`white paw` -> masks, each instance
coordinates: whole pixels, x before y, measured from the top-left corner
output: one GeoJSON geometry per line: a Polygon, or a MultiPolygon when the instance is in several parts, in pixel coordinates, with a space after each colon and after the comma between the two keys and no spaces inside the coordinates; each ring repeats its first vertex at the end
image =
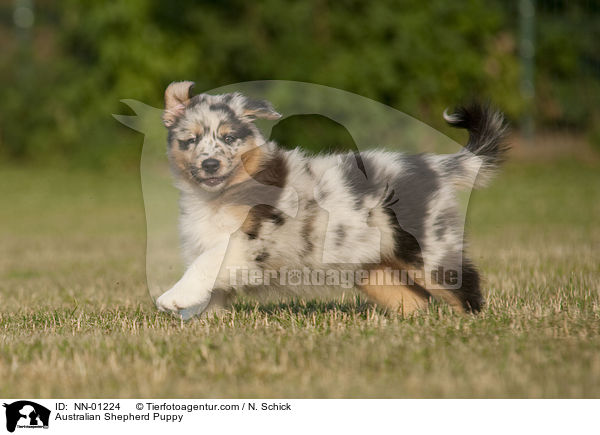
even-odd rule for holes
{"type": "Polygon", "coordinates": [[[180,315],[185,320],[202,313],[209,304],[211,296],[211,292],[203,289],[199,286],[186,286],[179,282],[172,288],[159,297],[156,301],[157,308],[162,311],[169,312],[180,315]]]}

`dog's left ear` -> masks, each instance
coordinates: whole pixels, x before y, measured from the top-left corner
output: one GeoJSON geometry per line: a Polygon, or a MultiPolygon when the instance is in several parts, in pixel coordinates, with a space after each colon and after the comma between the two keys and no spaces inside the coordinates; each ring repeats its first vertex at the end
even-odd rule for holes
{"type": "Polygon", "coordinates": [[[242,104],[243,116],[253,119],[262,118],[262,119],[275,120],[281,118],[282,115],[275,110],[270,102],[263,100],[256,100],[245,97],[242,104]]]}
{"type": "Polygon", "coordinates": [[[163,122],[166,127],[170,127],[174,125],[177,119],[183,114],[191,99],[194,82],[188,81],[182,81],[180,82],[172,82],[167,88],[165,92],[165,109],[163,115],[163,122]]]}

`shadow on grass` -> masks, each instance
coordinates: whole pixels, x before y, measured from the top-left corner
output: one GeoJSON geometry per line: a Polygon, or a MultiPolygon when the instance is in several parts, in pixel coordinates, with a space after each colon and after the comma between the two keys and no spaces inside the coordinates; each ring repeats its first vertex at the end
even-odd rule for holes
{"type": "Polygon", "coordinates": [[[302,300],[296,299],[287,301],[267,302],[259,302],[248,300],[238,300],[233,305],[234,310],[240,312],[259,312],[265,314],[274,315],[284,313],[288,314],[303,315],[322,314],[332,312],[339,312],[349,314],[365,315],[374,309],[374,305],[359,297],[355,297],[346,301],[342,301],[307,300],[302,300]]]}
{"type": "Polygon", "coordinates": [[[342,301],[338,300],[323,300],[313,299],[307,300],[297,299],[273,302],[260,302],[244,299],[237,300],[232,307],[235,312],[242,313],[258,312],[257,313],[274,316],[283,314],[301,316],[311,316],[315,314],[319,315],[335,313],[341,313],[366,318],[373,315],[376,311],[378,315],[385,317],[394,317],[399,316],[406,319],[421,316],[425,314],[429,316],[438,316],[451,315],[452,311],[450,307],[432,298],[427,309],[410,314],[404,315],[398,312],[390,311],[367,300],[359,295],[355,295],[347,300],[342,301]]]}

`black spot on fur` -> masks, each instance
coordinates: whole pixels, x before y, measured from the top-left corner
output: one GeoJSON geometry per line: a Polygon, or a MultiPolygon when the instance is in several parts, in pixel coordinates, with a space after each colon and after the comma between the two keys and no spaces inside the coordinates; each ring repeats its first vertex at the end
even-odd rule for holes
{"type": "Polygon", "coordinates": [[[277,212],[272,215],[271,219],[274,224],[278,226],[281,226],[285,223],[285,219],[281,213],[277,212]]]}
{"type": "Polygon", "coordinates": [[[301,232],[301,236],[304,241],[303,255],[307,255],[311,253],[314,248],[314,244],[312,240],[314,228],[314,222],[317,212],[317,203],[314,199],[310,199],[306,204],[304,208],[304,212],[303,223],[301,232]]]}
{"type": "Polygon", "coordinates": [[[239,121],[232,124],[232,131],[231,135],[232,135],[237,138],[241,139],[245,139],[253,135],[253,132],[251,128],[247,125],[239,121]]]}
{"type": "MultiPolygon", "coordinates": [[[[446,276],[456,277],[455,282],[449,282],[452,286],[448,290],[457,296],[466,311],[471,312],[477,312],[481,310],[484,304],[484,300],[480,288],[480,279],[479,274],[471,261],[462,254],[458,253],[449,253],[444,256],[440,262],[442,270],[446,276]],[[453,288],[456,284],[460,284],[458,288],[453,288]]],[[[438,283],[444,285],[444,281],[441,281],[439,277],[434,276],[438,283]]]]}
{"type": "Polygon", "coordinates": [[[444,236],[446,231],[447,225],[447,223],[445,219],[443,214],[441,214],[436,217],[434,224],[434,227],[435,235],[438,240],[441,240],[444,236]]]}
{"type": "Polygon", "coordinates": [[[287,164],[281,151],[277,151],[272,157],[261,165],[261,169],[253,175],[253,178],[260,183],[267,185],[283,188],[285,186],[288,173],[288,169],[287,164]]]}
{"type": "Polygon", "coordinates": [[[178,140],[180,150],[185,151],[189,149],[191,145],[195,144],[195,142],[197,139],[192,140],[194,141],[186,140],[178,140]]]}
{"type": "Polygon", "coordinates": [[[202,104],[205,100],[205,96],[202,94],[198,94],[200,95],[196,95],[190,98],[190,101],[187,108],[202,104]]]}
{"type": "Polygon", "coordinates": [[[252,179],[241,183],[236,184],[227,189],[222,195],[222,199],[224,203],[254,206],[262,204],[273,204],[278,200],[281,193],[281,188],[285,186],[288,174],[288,170],[287,165],[282,153],[276,151],[275,155],[269,157],[261,164],[258,171],[252,175],[252,179]]]}
{"type": "Polygon", "coordinates": [[[423,265],[422,253],[420,245],[416,238],[410,233],[402,228],[398,221],[396,214],[392,208],[386,208],[383,209],[389,219],[389,223],[393,229],[394,245],[394,255],[399,259],[409,264],[419,265],[423,265]]]}
{"type": "Polygon", "coordinates": [[[247,114],[247,116],[254,117],[258,117],[267,116],[271,114],[276,114],[276,113],[272,105],[268,101],[262,100],[256,100],[247,98],[244,104],[244,109],[248,111],[254,113],[247,114]]]}
{"type": "Polygon", "coordinates": [[[479,275],[473,264],[469,260],[465,259],[462,268],[462,284],[459,292],[459,296],[464,306],[467,311],[477,312],[480,311],[484,303],[480,288],[480,280],[479,275]]]}
{"type": "Polygon", "coordinates": [[[420,155],[412,155],[402,157],[402,174],[391,181],[389,191],[393,191],[393,195],[386,199],[386,212],[390,218],[395,231],[395,256],[404,261],[422,264],[421,245],[424,241],[424,226],[428,213],[429,205],[433,195],[439,188],[439,182],[437,174],[429,165],[424,157],[420,155]]]}
{"type": "Polygon", "coordinates": [[[252,208],[249,213],[248,219],[250,219],[251,224],[246,233],[250,239],[256,239],[260,233],[260,230],[264,222],[270,221],[279,226],[283,225],[285,221],[280,212],[272,206],[264,204],[259,204],[252,208]]]}
{"type": "Polygon", "coordinates": [[[257,100],[248,98],[245,103],[244,107],[249,110],[264,109],[269,108],[270,104],[263,100],[257,100]]]}
{"type": "Polygon", "coordinates": [[[372,164],[369,160],[361,157],[358,153],[342,155],[342,171],[347,185],[355,198],[355,205],[362,201],[365,196],[376,193],[382,186],[376,182],[376,166],[372,164]]]}
{"type": "Polygon", "coordinates": [[[346,232],[344,227],[343,224],[339,224],[337,228],[336,229],[336,235],[335,246],[340,247],[343,243],[346,236],[346,232]]]}
{"type": "Polygon", "coordinates": [[[363,159],[361,155],[358,151],[357,151],[353,153],[355,160],[356,158],[356,163],[359,170],[367,177],[367,170],[363,159]]]}
{"type": "Polygon", "coordinates": [[[273,204],[278,200],[281,193],[281,190],[285,185],[288,174],[288,170],[286,162],[281,152],[276,152],[275,154],[262,163],[259,170],[252,177],[259,185],[254,182],[243,182],[234,186],[226,192],[224,196],[229,203],[235,203],[253,206],[247,218],[249,225],[245,223],[242,228],[248,228],[246,232],[249,238],[257,238],[264,221],[270,221],[279,226],[285,224],[285,219],[280,211],[267,203],[273,204]]]}
{"type": "Polygon", "coordinates": [[[267,252],[262,252],[256,256],[255,261],[258,262],[263,262],[267,260],[269,258],[270,254],[267,252]]]}
{"type": "Polygon", "coordinates": [[[329,196],[330,192],[322,188],[320,189],[319,189],[317,193],[317,197],[319,201],[323,201],[329,196]]]}
{"type": "Polygon", "coordinates": [[[389,222],[394,230],[394,253],[395,257],[405,262],[413,264],[422,264],[421,248],[424,238],[424,226],[432,196],[439,188],[438,176],[422,155],[407,155],[400,157],[402,172],[392,177],[378,172],[377,167],[369,158],[362,156],[358,161],[356,155],[346,155],[343,160],[343,167],[344,177],[355,199],[355,207],[363,206],[364,198],[370,195],[382,197],[384,213],[389,217],[389,222]]]}
{"type": "Polygon", "coordinates": [[[235,112],[226,104],[220,103],[216,103],[218,104],[212,104],[208,107],[212,111],[219,111],[225,113],[228,117],[229,118],[235,118],[235,112]]]}

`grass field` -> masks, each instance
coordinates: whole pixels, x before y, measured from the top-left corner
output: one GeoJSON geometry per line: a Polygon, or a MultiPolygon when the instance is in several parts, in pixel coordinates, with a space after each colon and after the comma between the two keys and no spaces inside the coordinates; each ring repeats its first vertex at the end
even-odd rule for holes
{"type": "Polygon", "coordinates": [[[328,303],[305,301],[260,305],[247,300],[237,303],[233,312],[218,318],[183,323],[155,310],[144,285],[145,223],[138,174],[91,173],[35,168],[0,167],[0,363],[1,397],[514,397],[600,397],[600,164],[566,159],[543,163],[512,162],[489,189],[474,193],[469,207],[468,224],[472,255],[485,277],[486,310],[477,316],[456,316],[440,305],[409,319],[382,314],[365,302],[352,297],[328,303]]]}

